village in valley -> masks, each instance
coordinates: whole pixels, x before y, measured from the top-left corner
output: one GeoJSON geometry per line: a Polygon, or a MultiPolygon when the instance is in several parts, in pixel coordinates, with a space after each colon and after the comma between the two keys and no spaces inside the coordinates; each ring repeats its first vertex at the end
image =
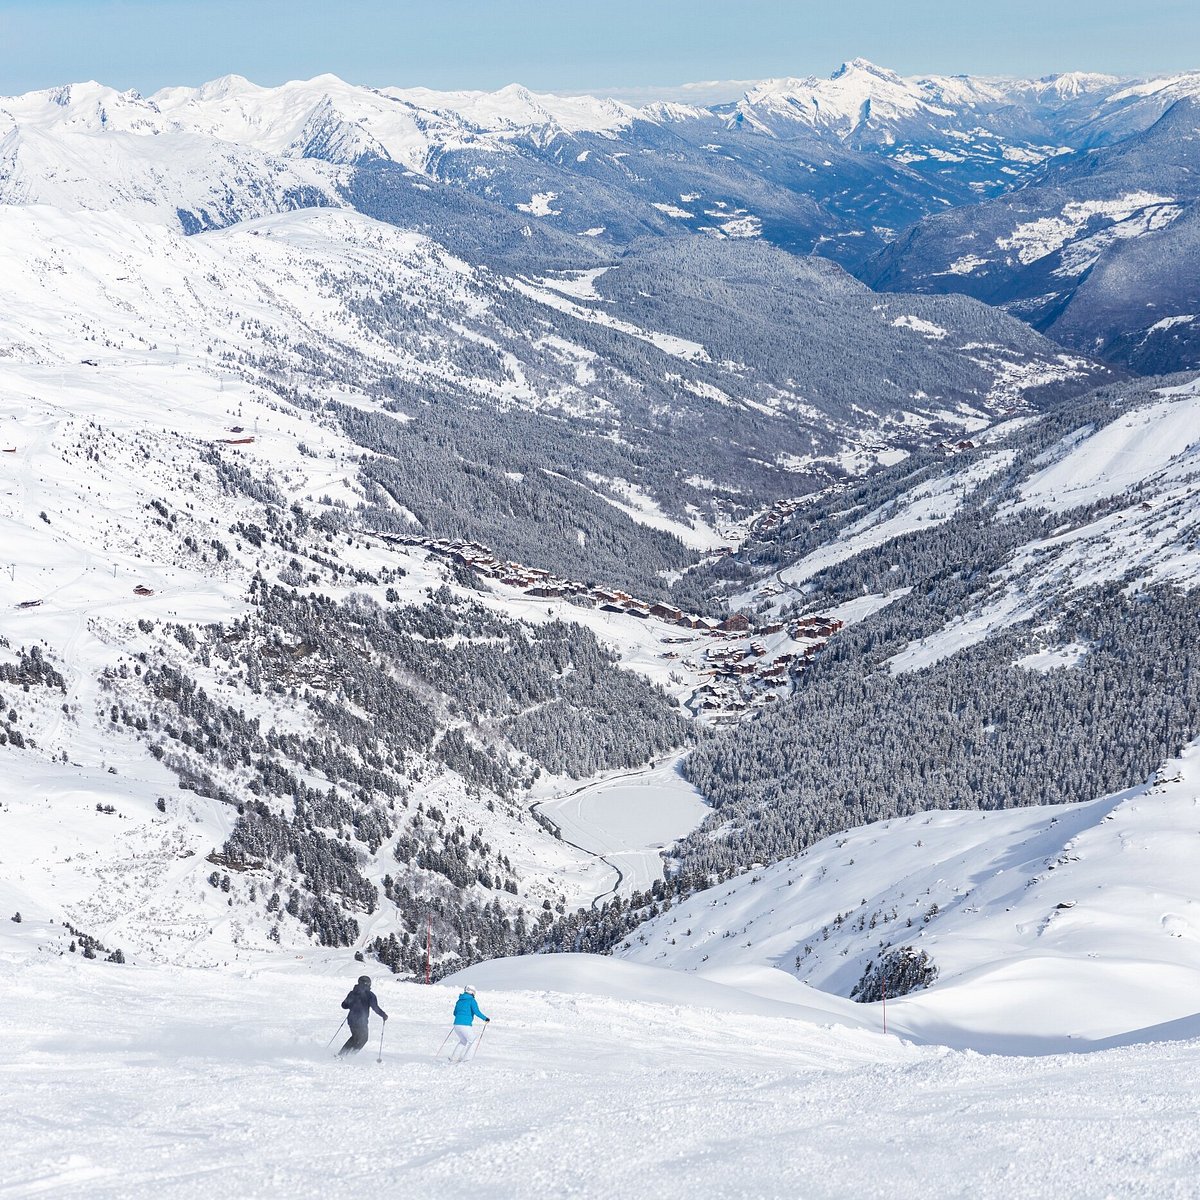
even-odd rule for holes
{"type": "MultiPolygon", "coordinates": [[[[795,681],[829,639],[845,626],[843,621],[820,615],[808,615],[785,621],[774,615],[760,624],[747,612],[736,612],[722,620],[687,613],[672,604],[641,599],[621,590],[563,578],[545,570],[498,558],[488,547],[468,541],[376,532],[372,535],[391,545],[419,550],[502,588],[512,589],[526,598],[554,601],[666,626],[657,640],[663,648],[657,655],[698,680],[685,704],[693,714],[714,723],[732,722],[749,710],[774,702],[791,690],[795,681]]],[[[723,547],[718,553],[733,553],[733,547],[723,547]]]]}

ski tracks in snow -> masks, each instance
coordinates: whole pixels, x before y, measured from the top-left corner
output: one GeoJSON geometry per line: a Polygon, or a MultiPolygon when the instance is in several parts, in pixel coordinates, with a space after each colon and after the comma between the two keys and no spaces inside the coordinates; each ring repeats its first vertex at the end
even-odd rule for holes
{"type": "Polygon", "coordinates": [[[902,1200],[955,1195],[998,1200],[1021,1196],[1191,1197],[1200,1167],[1200,1138],[1190,1112],[1196,1042],[1140,1045],[1089,1054],[1019,1058],[916,1046],[877,1034],[747,1011],[722,1011],[596,995],[486,989],[490,1036],[473,1062],[451,1072],[429,1057],[446,1032],[454,990],[385,981],[379,998],[392,1015],[382,1067],[370,1051],[344,1062],[323,1051],[346,980],[270,969],[259,974],[60,962],[18,965],[0,960],[0,1020],[9,1034],[0,1051],[6,1105],[0,1149],[0,1198],[77,1197],[130,1200],[238,1196],[338,1197],[429,1195],[449,1200],[538,1195],[616,1198],[654,1196],[833,1198],[851,1195],[902,1200]]]}

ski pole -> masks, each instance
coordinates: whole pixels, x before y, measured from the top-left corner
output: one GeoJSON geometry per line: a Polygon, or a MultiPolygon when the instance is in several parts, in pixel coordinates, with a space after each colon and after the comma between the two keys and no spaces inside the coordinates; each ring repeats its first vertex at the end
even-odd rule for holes
{"type": "Polygon", "coordinates": [[[343,1018],[336,1031],[327,1044],[327,1049],[331,1046],[345,1024],[347,1018],[343,1018]]]}
{"type": "Polygon", "coordinates": [[[382,1064],[382,1050],[384,1037],[384,1033],[386,1028],[386,1020],[384,1020],[381,1025],[380,1041],[377,1062],[382,1064]]]}
{"type": "Polygon", "coordinates": [[[470,1056],[472,1060],[476,1057],[479,1045],[480,1044],[488,1026],[488,1022],[485,1022],[479,1036],[475,1041],[471,1049],[471,1054],[470,1056]]]}
{"type": "Polygon", "coordinates": [[[450,1032],[449,1032],[441,1045],[435,1055],[436,1059],[440,1057],[450,1039],[453,1035],[454,1031],[453,1026],[450,1032]]]}

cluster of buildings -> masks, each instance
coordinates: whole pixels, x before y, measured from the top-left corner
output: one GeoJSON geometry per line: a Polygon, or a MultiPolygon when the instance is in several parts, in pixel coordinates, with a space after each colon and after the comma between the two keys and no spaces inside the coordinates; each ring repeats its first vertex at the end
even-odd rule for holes
{"type": "Polygon", "coordinates": [[[800,618],[789,627],[789,635],[796,640],[802,640],[810,638],[826,640],[844,628],[845,623],[837,619],[833,619],[823,616],[814,615],[800,618]]]}
{"type": "MultiPolygon", "coordinates": [[[[569,598],[575,603],[641,619],[654,618],[689,629],[712,633],[745,632],[751,629],[750,621],[742,614],[736,614],[722,621],[690,614],[671,604],[645,601],[620,590],[582,583],[557,576],[548,571],[500,559],[487,547],[464,540],[434,539],[420,536],[376,533],[376,537],[391,543],[419,548],[507,586],[519,589],[527,596],[538,598],[569,598]]],[[[768,632],[780,629],[780,625],[769,628],[768,632]]]]}
{"type": "Polygon", "coordinates": [[[760,535],[769,533],[777,528],[791,515],[812,501],[813,495],[779,500],[752,522],[751,528],[754,533],[760,535]]]}
{"type": "MultiPolygon", "coordinates": [[[[785,624],[782,620],[756,624],[742,611],[720,621],[690,614],[668,603],[644,601],[621,590],[564,579],[548,571],[500,559],[487,547],[463,540],[435,539],[421,536],[375,533],[382,541],[417,548],[535,598],[569,599],[572,603],[642,619],[654,618],[692,632],[675,636],[662,636],[663,659],[679,660],[681,651],[669,647],[694,645],[697,632],[707,638],[702,660],[697,664],[702,681],[690,701],[693,711],[721,720],[774,701],[793,676],[807,665],[830,637],[844,627],[842,621],[819,615],[802,617],[785,624]],[[797,646],[776,640],[774,654],[764,639],[784,632],[797,646]]],[[[799,502],[782,501],[777,509],[792,505],[784,513],[793,511],[799,502]]]]}
{"type": "Polygon", "coordinates": [[[787,629],[788,637],[800,645],[772,654],[761,636],[783,630],[783,625],[761,626],[750,639],[729,640],[725,645],[710,645],[705,649],[702,673],[705,679],[691,700],[693,709],[716,719],[734,719],[743,711],[776,701],[781,691],[816,655],[830,637],[844,626],[843,622],[820,615],[797,620],[787,629]]]}

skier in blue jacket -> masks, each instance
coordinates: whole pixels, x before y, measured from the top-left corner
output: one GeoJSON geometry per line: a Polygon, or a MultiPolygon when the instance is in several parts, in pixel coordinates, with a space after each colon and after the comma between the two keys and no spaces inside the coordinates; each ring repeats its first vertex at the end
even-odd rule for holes
{"type": "Polygon", "coordinates": [[[476,1016],[486,1024],[491,1020],[479,1009],[475,995],[475,988],[466,985],[455,1004],[453,1032],[459,1043],[452,1048],[451,1055],[452,1060],[461,1046],[462,1052],[458,1059],[465,1059],[475,1036],[472,1026],[476,1016]]]}

